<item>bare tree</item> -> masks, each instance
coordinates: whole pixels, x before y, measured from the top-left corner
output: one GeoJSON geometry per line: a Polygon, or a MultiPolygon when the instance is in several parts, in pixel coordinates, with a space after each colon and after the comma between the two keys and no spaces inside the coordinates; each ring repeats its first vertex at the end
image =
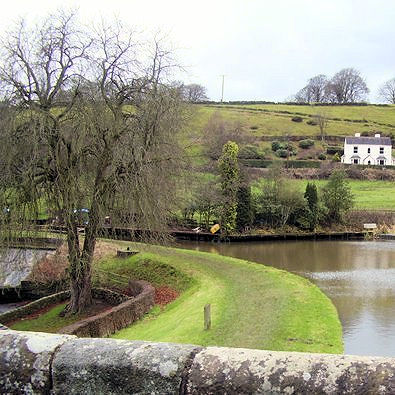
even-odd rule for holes
{"type": "Polygon", "coordinates": [[[300,90],[295,94],[295,98],[294,100],[298,103],[310,103],[312,100],[311,92],[306,85],[305,87],[300,90]]]}
{"type": "Polygon", "coordinates": [[[326,98],[326,88],[328,81],[327,77],[322,74],[316,76],[309,79],[307,85],[298,92],[295,96],[296,101],[302,103],[320,103],[325,102],[326,98]]]}
{"type": "Polygon", "coordinates": [[[183,86],[184,95],[186,100],[192,103],[195,103],[203,101],[208,100],[206,88],[204,86],[197,84],[191,84],[183,86]]]}
{"type": "Polygon", "coordinates": [[[314,121],[316,122],[319,128],[322,142],[325,142],[326,133],[326,129],[328,124],[328,119],[325,113],[321,112],[314,115],[313,116],[314,121]]]}
{"type": "Polygon", "coordinates": [[[326,89],[328,100],[335,103],[353,103],[365,100],[369,90],[363,78],[361,77],[360,72],[353,68],[346,68],[336,73],[327,85],[326,89]]]}
{"type": "Polygon", "coordinates": [[[395,78],[390,80],[389,80],[383,84],[379,90],[379,97],[384,101],[388,103],[395,104],[395,78]]]}
{"type": "Polygon", "coordinates": [[[1,170],[1,197],[14,217],[14,224],[20,224],[22,230],[26,230],[26,223],[21,224],[21,218],[34,218],[39,204],[60,213],[63,218],[67,233],[71,298],[66,310],[70,313],[80,312],[91,304],[91,266],[98,232],[106,214],[111,213],[118,222],[133,222],[134,226],[150,230],[162,229],[167,219],[167,207],[174,199],[174,176],[180,167],[176,159],[181,157],[175,137],[182,121],[182,100],[178,91],[163,82],[163,75],[173,66],[168,52],[163,50],[159,42],[155,42],[148,61],[138,55],[145,49],[132,33],[118,22],[108,26],[103,25],[92,34],[83,32],[76,28],[75,15],[62,13],[48,18],[38,30],[29,31],[23,22],[3,45],[4,61],[0,69],[0,78],[11,93],[18,114],[8,126],[4,139],[6,160],[1,170]],[[87,208],[88,216],[84,241],[80,243],[78,231],[78,214],[82,207],[87,208]],[[59,106],[59,95],[63,102],[59,106]],[[34,209],[26,212],[26,207],[34,209]]]}
{"type": "Polygon", "coordinates": [[[325,102],[326,98],[325,95],[325,91],[328,81],[327,77],[325,75],[321,74],[311,78],[308,82],[308,89],[310,90],[311,100],[312,102],[316,103],[320,103],[325,102]]]}
{"type": "Polygon", "coordinates": [[[247,133],[243,125],[237,121],[232,122],[224,120],[220,113],[215,112],[209,119],[203,131],[203,140],[202,142],[207,153],[212,159],[218,159],[222,152],[223,146],[229,141],[233,141],[240,145],[254,142],[254,137],[247,133]]]}

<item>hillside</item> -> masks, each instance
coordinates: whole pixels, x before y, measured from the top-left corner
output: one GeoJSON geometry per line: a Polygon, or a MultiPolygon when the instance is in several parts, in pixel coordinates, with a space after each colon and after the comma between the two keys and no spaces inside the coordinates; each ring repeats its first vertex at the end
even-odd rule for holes
{"type": "Polygon", "coordinates": [[[335,136],[345,136],[354,134],[355,132],[366,133],[379,131],[386,135],[395,136],[395,105],[366,105],[362,106],[340,105],[331,106],[307,105],[267,104],[248,104],[244,105],[228,104],[209,104],[205,105],[197,105],[198,109],[192,124],[194,128],[204,128],[211,116],[217,111],[225,119],[229,121],[240,121],[245,128],[258,138],[264,136],[282,136],[286,134],[293,136],[314,136],[319,135],[319,127],[315,125],[310,125],[306,122],[311,120],[315,114],[323,115],[328,118],[327,134],[335,136]],[[302,118],[303,122],[293,122],[292,118],[298,116],[302,118]]]}

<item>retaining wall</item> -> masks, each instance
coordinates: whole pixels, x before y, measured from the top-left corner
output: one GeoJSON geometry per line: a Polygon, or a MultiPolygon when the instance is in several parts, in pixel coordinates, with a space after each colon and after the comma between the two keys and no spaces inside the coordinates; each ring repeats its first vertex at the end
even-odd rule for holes
{"type": "MultiPolygon", "coordinates": [[[[142,281],[135,281],[133,284],[138,293],[135,297],[129,297],[101,288],[93,288],[92,293],[94,298],[98,298],[104,300],[114,307],[94,316],[84,319],[61,329],[59,333],[75,335],[82,337],[99,337],[108,336],[113,333],[128,326],[143,316],[154,304],[155,289],[148,282],[142,281]]],[[[66,291],[45,297],[18,308],[2,314],[0,314],[0,323],[7,325],[8,323],[25,317],[50,305],[67,300],[70,296],[70,291],[66,291]]]]}
{"type": "Polygon", "coordinates": [[[150,284],[144,281],[136,281],[135,284],[141,286],[138,296],[128,298],[123,302],[104,312],[77,322],[61,329],[59,333],[74,335],[81,337],[106,337],[115,332],[128,326],[142,317],[154,304],[155,289],[150,284]]]}
{"type": "Polygon", "coordinates": [[[71,336],[5,330],[0,332],[0,393],[100,394],[122,394],[126,393],[153,394],[214,394],[289,393],[352,394],[356,393],[391,394],[395,389],[395,358],[384,358],[286,352],[210,347],[206,348],[192,345],[104,339],[84,339],[71,336]]]}

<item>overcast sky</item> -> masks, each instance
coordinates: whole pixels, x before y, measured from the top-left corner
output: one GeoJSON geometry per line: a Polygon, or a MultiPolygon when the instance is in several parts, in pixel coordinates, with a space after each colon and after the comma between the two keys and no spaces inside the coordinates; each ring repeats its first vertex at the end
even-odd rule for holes
{"type": "Polygon", "coordinates": [[[224,100],[262,100],[283,101],[304,86],[309,78],[318,74],[331,76],[342,68],[353,67],[360,71],[371,91],[370,102],[378,102],[377,90],[382,83],[395,76],[395,0],[389,0],[214,0],[208,1],[154,0],[11,0],[2,2],[0,25],[2,31],[20,16],[33,20],[61,7],[78,7],[81,19],[88,23],[95,19],[118,16],[132,26],[152,32],[159,30],[167,33],[168,39],[176,50],[178,60],[185,68],[185,72],[175,77],[188,83],[193,82],[201,84],[207,88],[210,99],[219,100],[221,96],[221,75],[225,75],[224,100]]]}

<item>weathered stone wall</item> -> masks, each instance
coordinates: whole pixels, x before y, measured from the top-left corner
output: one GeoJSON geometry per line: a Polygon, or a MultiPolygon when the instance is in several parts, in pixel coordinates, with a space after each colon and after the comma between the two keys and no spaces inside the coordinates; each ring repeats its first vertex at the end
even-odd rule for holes
{"type": "Polygon", "coordinates": [[[83,339],[65,335],[52,335],[39,333],[5,330],[0,332],[0,393],[7,393],[100,394],[121,394],[125,393],[154,394],[240,394],[267,393],[276,394],[285,393],[356,394],[360,393],[391,394],[395,392],[395,358],[386,358],[315,354],[209,347],[205,348],[191,345],[103,339],[83,339]]]}
{"type": "Polygon", "coordinates": [[[137,296],[129,298],[125,301],[102,313],[85,319],[61,329],[59,333],[74,335],[81,337],[104,337],[114,333],[119,330],[128,326],[143,316],[154,304],[155,289],[147,282],[141,281],[134,282],[140,287],[140,292],[137,296]]]}
{"type": "MultiPolygon", "coordinates": [[[[139,294],[134,297],[130,297],[102,288],[96,288],[92,289],[93,297],[99,299],[103,300],[114,307],[104,312],[77,322],[61,329],[59,333],[75,335],[82,337],[100,337],[107,336],[131,324],[143,316],[154,304],[155,289],[147,282],[143,281],[134,281],[135,288],[139,290],[139,294]]],[[[63,302],[70,297],[70,291],[65,291],[45,297],[44,297],[28,304],[0,315],[0,323],[7,325],[9,323],[25,317],[53,304],[63,302]]]]}
{"type": "Polygon", "coordinates": [[[66,300],[70,297],[70,291],[64,291],[55,294],[44,297],[25,305],[10,311],[0,314],[0,323],[5,324],[25,317],[53,304],[62,302],[66,300]]]}

